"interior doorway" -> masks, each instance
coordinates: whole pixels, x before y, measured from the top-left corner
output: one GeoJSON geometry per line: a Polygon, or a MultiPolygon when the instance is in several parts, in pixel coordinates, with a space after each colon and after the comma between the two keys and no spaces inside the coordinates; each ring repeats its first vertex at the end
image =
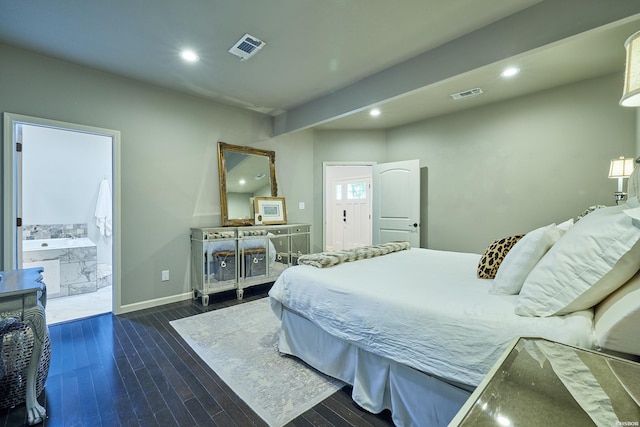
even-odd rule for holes
{"type": "MultiPolygon", "coordinates": [[[[340,250],[400,240],[409,242],[412,247],[420,247],[421,235],[421,221],[427,217],[421,214],[421,204],[426,203],[426,196],[421,193],[422,174],[419,160],[414,159],[386,163],[364,162],[358,163],[336,163],[324,162],[323,167],[323,250],[340,250]]],[[[426,185],[426,167],[424,177],[426,185]]]]}
{"type": "Polygon", "coordinates": [[[17,217],[21,219],[15,229],[16,255],[15,268],[44,267],[44,281],[47,286],[47,324],[56,323],[113,311],[118,299],[114,299],[117,283],[116,276],[117,264],[114,252],[116,237],[114,219],[114,155],[119,138],[118,132],[34,118],[22,118],[26,120],[12,120],[12,135],[17,144],[14,173],[15,209],[17,217]]]}

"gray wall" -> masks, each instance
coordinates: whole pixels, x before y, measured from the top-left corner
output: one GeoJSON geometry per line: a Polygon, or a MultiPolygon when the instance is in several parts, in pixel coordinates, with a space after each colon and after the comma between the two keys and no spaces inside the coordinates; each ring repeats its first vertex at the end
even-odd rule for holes
{"type": "MultiPolygon", "coordinates": [[[[122,304],[127,305],[190,292],[188,276],[190,243],[189,227],[220,225],[220,216],[216,145],[219,140],[238,145],[256,144],[259,140],[275,146],[276,140],[270,140],[270,121],[265,116],[245,110],[225,106],[197,97],[188,96],[167,90],[0,44],[0,111],[117,130],[121,131],[122,211],[122,279],[121,286],[122,304]],[[171,270],[171,281],[161,282],[161,270],[171,270]]],[[[278,172],[280,182],[295,182],[286,172],[278,172]]],[[[283,184],[283,191],[291,188],[283,184]]]]}
{"type": "Polygon", "coordinates": [[[616,182],[607,177],[610,160],[621,155],[628,157],[636,154],[636,110],[618,106],[622,85],[622,76],[616,74],[563,87],[390,130],[387,135],[387,161],[417,158],[428,171],[427,201],[421,208],[428,211],[428,243],[428,248],[461,251],[482,252],[492,240],[509,235],[526,232],[536,227],[573,218],[589,206],[596,204],[613,205],[616,182]]]}
{"type": "MultiPolygon", "coordinates": [[[[278,186],[278,196],[285,198],[288,223],[304,223],[313,224],[314,202],[312,191],[314,187],[314,177],[313,130],[304,130],[275,138],[256,144],[247,144],[263,149],[275,151],[276,179],[278,186]],[[304,202],[304,209],[300,209],[299,204],[304,202]]],[[[311,248],[316,247],[315,239],[312,233],[311,240],[311,248]]],[[[315,227],[311,227],[313,232],[315,227]]]]}
{"type": "Polygon", "coordinates": [[[122,304],[129,305],[189,292],[189,227],[219,225],[220,219],[216,141],[275,150],[279,195],[286,198],[288,221],[312,223],[312,250],[322,249],[322,162],[367,161],[379,162],[418,158],[428,174],[425,208],[428,212],[428,248],[481,252],[492,239],[577,215],[586,207],[595,203],[612,204],[616,183],[606,177],[609,160],[620,155],[631,156],[636,152],[636,110],[618,107],[621,76],[611,76],[386,131],[300,131],[271,139],[269,120],[262,115],[111,75],[0,44],[0,111],[119,130],[122,138],[122,304]],[[160,271],[171,269],[171,281],[161,282],[160,271]]]}
{"type": "Polygon", "coordinates": [[[423,182],[421,206],[422,227],[421,246],[435,249],[474,252],[482,252],[492,240],[510,235],[527,232],[537,227],[577,216],[589,206],[596,204],[613,205],[616,182],[607,177],[610,160],[621,155],[634,156],[637,152],[636,109],[619,107],[622,75],[617,74],[573,84],[527,96],[384,131],[316,131],[314,146],[314,191],[316,202],[314,219],[316,242],[321,243],[322,205],[322,161],[374,161],[378,162],[419,159],[423,182]]]}

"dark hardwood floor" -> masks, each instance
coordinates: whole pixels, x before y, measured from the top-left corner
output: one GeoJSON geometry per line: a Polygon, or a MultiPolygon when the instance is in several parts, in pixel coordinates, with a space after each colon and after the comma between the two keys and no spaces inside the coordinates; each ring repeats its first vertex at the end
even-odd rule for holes
{"type": "MultiPolygon", "coordinates": [[[[38,400],[46,407],[48,418],[40,425],[52,426],[266,426],[264,422],[240,399],[225,384],[195,353],[169,325],[169,321],[265,297],[269,289],[268,285],[246,289],[243,302],[236,301],[234,292],[212,296],[208,307],[203,307],[199,302],[185,301],[118,316],[108,314],[51,326],[49,330],[52,350],[51,364],[45,390],[38,400]]],[[[351,401],[349,387],[345,387],[291,422],[288,426],[393,426],[388,411],[376,416],[364,411],[351,401]]],[[[0,410],[0,426],[27,426],[25,404],[13,408],[0,410]]]]}

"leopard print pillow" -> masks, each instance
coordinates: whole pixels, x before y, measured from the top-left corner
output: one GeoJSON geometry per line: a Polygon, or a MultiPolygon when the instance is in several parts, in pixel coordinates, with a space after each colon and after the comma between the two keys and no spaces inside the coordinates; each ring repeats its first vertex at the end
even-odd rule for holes
{"type": "Polygon", "coordinates": [[[517,235],[515,236],[506,237],[495,241],[491,243],[482,256],[479,262],[477,273],[478,278],[490,279],[494,278],[502,261],[508,252],[524,235],[517,235]]]}

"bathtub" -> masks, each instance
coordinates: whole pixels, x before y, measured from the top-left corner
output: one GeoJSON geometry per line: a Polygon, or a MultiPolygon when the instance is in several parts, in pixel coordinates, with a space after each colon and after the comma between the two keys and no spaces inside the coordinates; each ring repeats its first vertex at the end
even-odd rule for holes
{"type": "Polygon", "coordinates": [[[57,238],[49,239],[27,240],[22,240],[22,246],[23,252],[46,250],[91,247],[96,245],[91,239],[84,237],[86,238],[57,238]]]}
{"type": "Polygon", "coordinates": [[[97,246],[90,238],[62,238],[27,240],[22,240],[22,262],[23,268],[38,267],[44,267],[43,277],[47,288],[48,298],[67,296],[97,291],[97,246]]]}

